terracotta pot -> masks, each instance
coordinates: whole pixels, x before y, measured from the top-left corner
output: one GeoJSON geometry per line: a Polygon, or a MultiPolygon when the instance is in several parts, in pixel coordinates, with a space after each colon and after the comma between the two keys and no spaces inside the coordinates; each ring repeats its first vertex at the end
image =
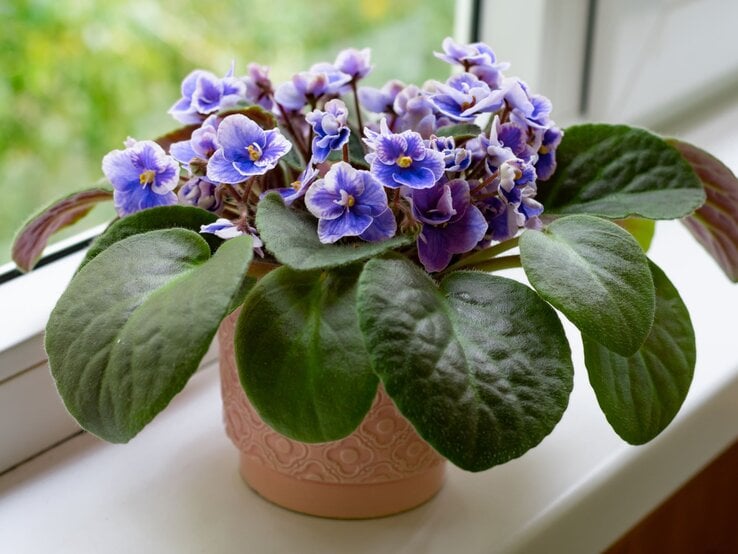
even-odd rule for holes
{"type": "Polygon", "coordinates": [[[233,337],[238,311],[225,319],[219,331],[220,363],[225,423],[227,434],[240,451],[240,472],[247,484],[263,497],[285,508],[317,516],[346,519],[381,517],[411,509],[431,499],[442,486],[445,473],[445,460],[420,438],[410,423],[399,413],[389,397],[380,389],[369,413],[356,431],[344,439],[328,443],[308,444],[286,438],[266,425],[249,402],[239,382],[233,346],[233,337]]]}

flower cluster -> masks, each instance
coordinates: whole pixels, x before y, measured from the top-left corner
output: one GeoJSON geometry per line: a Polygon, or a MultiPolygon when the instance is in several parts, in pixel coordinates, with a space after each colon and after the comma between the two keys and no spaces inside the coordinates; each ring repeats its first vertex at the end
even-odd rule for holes
{"type": "Polygon", "coordinates": [[[562,133],[550,118],[551,104],[546,97],[532,93],[523,81],[503,75],[508,64],[498,62],[490,47],[482,43],[463,45],[446,38],[437,57],[461,69],[443,82],[431,81],[421,87],[392,80],[379,89],[358,85],[372,70],[369,50],[345,49],[333,63],[319,63],[274,87],[266,67],[251,63],[245,77],[235,77],[233,66],[222,79],[205,70],[195,70],[182,82],[182,96],[169,111],[179,122],[198,126],[187,139],[171,144],[168,154],[154,141],[126,142],[126,149],[113,151],[103,160],[103,169],[114,188],[116,208],[121,217],[149,207],[179,203],[205,209],[219,215],[217,223],[202,229],[227,239],[244,233],[256,236],[254,217],[260,198],[275,190],[292,209],[305,211],[317,219],[317,233],[321,242],[386,240],[399,232],[417,232],[416,257],[429,273],[445,270],[454,257],[514,237],[521,228],[539,228],[543,206],[535,200],[538,185],[553,174],[562,133]]]}

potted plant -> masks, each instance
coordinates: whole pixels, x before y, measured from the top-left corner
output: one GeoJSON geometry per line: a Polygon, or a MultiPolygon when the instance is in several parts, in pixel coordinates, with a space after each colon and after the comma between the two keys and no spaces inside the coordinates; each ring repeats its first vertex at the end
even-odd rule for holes
{"type": "Polygon", "coordinates": [[[468,471],[481,471],[523,455],[550,433],[564,413],[572,387],[573,367],[559,312],[581,330],[587,371],[598,402],[614,430],[630,444],[646,443],[660,433],[677,413],[689,389],[695,361],[694,336],[687,309],[667,277],[645,254],[655,220],[681,218],[734,282],[738,274],[735,204],[738,182],[724,165],[696,147],[625,125],[583,124],[560,130],[551,119],[551,102],[502,72],[507,68],[484,43],[461,45],[447,38],[438,57],[459,69],[444,82],[432,81],[421,87],[390,81],[380,89],[358,86],[371,69],[369,50],[343,50],[332,64],[318,64],[274,88],[265,68],[251,63],[246,77],[195,70],[182,82],[182,95],[169,112],[186,126],[155,141],[129,141],[103,158],[104,184],[63,198],[30,219],[16,238],[13,254],[18,267],[29,271],[52,232],[81,218],[96,202],[113,200],[119,217],[96,239],[48,321],[46,342],[50,366],[65,406],[84,428],[110,442],[128,442],[186,385],[220,327],[223,386],[228,432],[241,450],[243,475],[262,494],[285,505],[324,515],[360,517],[407,509],[431,497],[443,481],[443,458],[468,471]],[[529,284],[492,274],[511,267],[522,267],[529,284]],[[310,502],[322,494],[340,507],[319,508],[310,502]],[[406,500],[394,505],[383,497],[394,487],[406,500]],[[296,490],[304,498],[294,504],[282,497],[296,490]]]}

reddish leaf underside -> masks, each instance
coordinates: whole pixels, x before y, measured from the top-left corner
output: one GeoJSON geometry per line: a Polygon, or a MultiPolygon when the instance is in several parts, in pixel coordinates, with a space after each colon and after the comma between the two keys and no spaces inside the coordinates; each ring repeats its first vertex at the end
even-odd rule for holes
{"type": "Polygon", "coordinates": [[[702,182],[706,193],[706,201],[704,205],[682,221],[697,240],[717,262],[728,277],[734,282],[738,282],[738,179],[728,167],[716,158],[698,147],[673,139],[668,140],[692,167],[702,182]]]}
{"type": "Polygon", "coordinates": [[[49,237],[60,229],[72,225],[87,214],[98,202],[112,199],[113,194],[112,190],[104,188],[93,188],[71,194],[58,200],[28,220],[15,237],[11,252],[12,258],[20,270],[29,272],[38,260],[47,244],[49,237]]]}

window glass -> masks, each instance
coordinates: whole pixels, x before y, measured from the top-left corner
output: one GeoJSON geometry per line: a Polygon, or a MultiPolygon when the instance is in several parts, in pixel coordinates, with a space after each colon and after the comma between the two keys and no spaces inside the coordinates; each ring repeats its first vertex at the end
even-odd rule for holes
{"type": "MultiPolygon", "coordinates": [[[[181,79],[194,68],[203,68],[223,75],[234,60],[237,75],[245,74],[247,64],[253,61],[270,66],[275,84],[319,61],[333,61],[339,49],[371,47],[375,70],[364,83],[377,86],[392,78],[419,83],[430,77],[444,78],[449,67],[432,56],[444,37],[452,34],[455,3],[448,0],[347,0],[309,3],[303,0],[224,0],[214,3],[191,0],[8,0],[0,5],[4,33],[0,33],[0,187],[0,265],[8,260],[11,237],[27,216],[56,197],[90,185],[101,177],[100,159],[108,151],[121,147],[126,137],[154,138],[180,125],[165,112],[178,97],[181,79]]],[[[109,205],[83,222],[86,227],[114,216],[109,205]]]]}

